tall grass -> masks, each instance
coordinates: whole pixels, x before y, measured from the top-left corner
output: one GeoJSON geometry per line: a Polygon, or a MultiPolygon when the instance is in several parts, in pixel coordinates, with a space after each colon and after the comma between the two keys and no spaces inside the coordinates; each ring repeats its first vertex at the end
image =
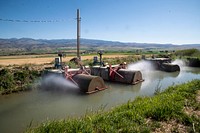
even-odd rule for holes
{"type": "Polygon", "coordinates": [[[200,58],[200,51],[197,49],[187,49],[183,50],[177,50],[175,53],[176,56],[180,56],[191,57],[195,57],[200,58]]]}
{"type": "Polygon", "coordinates": [[[125,104],[115,108],[108,112],[99,112],[95,114],[87,115],[83,117],[79,118],[71,118],[63,120],[57,121],[48,121],[42,124],[35,128],[29,129],[28,128],[27,132],[37,132],[42,133],[51,132],[49,133],[58,132],[66,132],[72,133],[77,132],[88,133],[102,133],[106,132],[110,133],[114,132],[150,132],[155,131],[156,128],[160,127],[160,121],[165,121],[174,120],[179,123],[187,127],[187,132],[194,131],[200,132],[200,119],[192,115],[192,116],[187,115],[184,111],[184,106],[192,107],[199,110],[200,104],[195,101],[195,97],[196,93],[200,88],[200,80],[195,80],[188,83],[176,86],[169,87],[167,90],[158,94],[153,97],[139,97],[133,101],[129,101],[125,104]]]}

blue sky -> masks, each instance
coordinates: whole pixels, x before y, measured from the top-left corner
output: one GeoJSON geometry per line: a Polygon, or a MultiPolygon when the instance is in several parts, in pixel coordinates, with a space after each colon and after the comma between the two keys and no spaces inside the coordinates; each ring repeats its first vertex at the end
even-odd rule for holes
{"type": "Polygon", "coordinates": [[[115,41],[128,42],[155,43],[164,43],[183,44],[196,43],[200,44],[200,0],[0,0],[0,38],[23,38],[21,37],[40,39],[69,39],[76,38],[76,11],[79,7],[81,16],[81,38],[96,39],[115,41]],[[1,21],[6,19],[13,20],[42,21],[47,20],[52,21],[56,20],[60,22],[19,22],[1,21]]]}

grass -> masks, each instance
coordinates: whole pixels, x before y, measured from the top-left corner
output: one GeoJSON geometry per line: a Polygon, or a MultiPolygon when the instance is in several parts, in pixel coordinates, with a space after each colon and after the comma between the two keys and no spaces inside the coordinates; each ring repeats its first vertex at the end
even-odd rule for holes
{"type": "MultiPolygon", "coordinates": [[[[113,58],[112,56],[110,57],[106,57],[105,59],[105,57],[102,59],[104,63],[113,64],[120,64],[126,62],[128,64],[142,59],[138,56],[128,55],[125,57],[118,57],[115,55],[117,57],[113,58]]],[[[87,66],[91,66],[95,65],[93,63],[93,59],[84,59],[86,60],[82,60],[82,61],[85,66],[89,65],[87,66]]],[[[71,68],[77,68],[78,66],[73,62],[69,62],[65,64],[69,65],[71,68]]]]}
{"type": "Polygon", "coordinates": [[[200,50],[196,49],[187,49],[183,50],[179,50],[175,52],[176,57],[177,56],[181,56],[182,58],[182,56],[186,58],[190,57],[191,59],[191,57],[198,58],[200,59],[200,50]]]}
{"type": "Polygon", "coordinates": [[[159,130],[164,133],[166,129],[163,125],[168,125],[172,122],[170,130],[172,132],[179,132],[180,130],[184,132],[200,132],[200,118],[196,116],[192,113],[189,115],[185,112],[185,108],[191,108],[194,112],[200,110],[200,103],[195,100],[196,94],[199,89],[200,91],[200,80],[195,80],[188,83],[176,86],[169,87],[168,89],[163,92],[159,93],[153,97],[140,97],[133,101],[129,101],[125,104],[115,108],[109,112],[105,112],[101,111],[97,113],[83,116],[85,117],[75,118],[69,118],[64,120],[56,121],[48,121],[34,128],[29,128],[26,132],[46,133],[47,132],[51,133],[58,132],[66,132],[72,133],[76,132],[91,133],[99,133],[110,132],[108,133],[117,132],[153,132],[159,130]],[[185,128],[180,129],[180,126],[174,126],[176,125],[181,125],[185,128]]]}

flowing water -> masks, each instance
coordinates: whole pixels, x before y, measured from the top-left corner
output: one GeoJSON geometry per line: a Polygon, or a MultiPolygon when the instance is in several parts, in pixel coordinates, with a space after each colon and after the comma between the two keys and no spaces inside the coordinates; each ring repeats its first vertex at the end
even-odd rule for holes
{"type": "MultiPolygon", "coordinates": [[[[169,73],[160,71],[156,71],[151,68],[151,65],[147,64],[144,65],[143,62],[138,62],[137,64],[129,65],[128,69],[137,69],[142,71],[143,77],[145,81],[136,85],[129,85],[113,83],[105,82],[108,89],[100,92],[89,95],[84,95],[80,93],[76,87],[73,86],[69,87],[74,89],[55,89],[51,90],[47,89],[37,90],[4,96],[0,96],[0,132],[4,133],[8,132],[9,133],[23,132],[30,124],[36,125],[47,120],[52,120],[63,119],[69,117],[75,117],[80,116],[92,111],[96,111],[101,109],[108,110],[115,106],[125,103],[129,100],[134,100],[138,96],[153,96],[156,89],[160,88],[162,92],[165,89],[169,86],[179,84],[196,79],[200,79],[200,68],[181,67],[181,71],[177,72],[169,73]]],[[[65,83],[55,80],[48,82],[49,79],[45,79],[45,83],[48,87],[59,82],[57,85],[62,84],[60,88],[65,88],[65,85],[70,83],[65,83]]]]}

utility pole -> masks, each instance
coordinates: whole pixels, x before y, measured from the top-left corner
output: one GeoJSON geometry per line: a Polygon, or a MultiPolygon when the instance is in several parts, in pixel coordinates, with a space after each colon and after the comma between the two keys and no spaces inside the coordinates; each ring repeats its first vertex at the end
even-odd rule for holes
{"type": "Polygon", "coordinates": [[[78,8],[77,10],[77,56],[80,60],[81,59],[80,54],[79,47],[80,49],[80,23],[81,19],[80,16],[80,12],[78,8]]]}

